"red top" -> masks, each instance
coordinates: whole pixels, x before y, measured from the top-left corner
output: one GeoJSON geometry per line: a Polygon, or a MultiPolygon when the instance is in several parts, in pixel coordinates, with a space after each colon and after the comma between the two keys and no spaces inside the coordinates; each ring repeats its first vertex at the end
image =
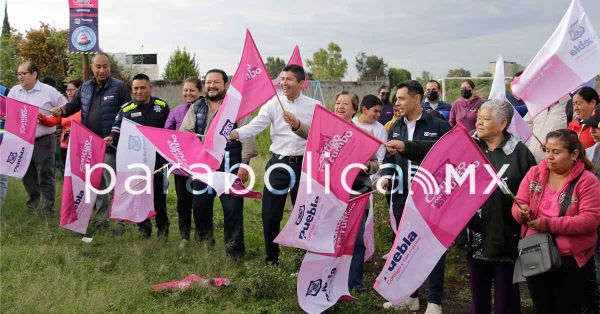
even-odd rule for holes
{"type": "Polygon", "coordinates": [[[585,148],[589,148],[595,144],[595,142],[592,137],[591,130],[591,128],[587,125],[581,124],[581,122],[576,119],[575,119],[568,124],[568,129],[575,131],[578,135],[579,140],[582,142],[585,148]]]}
{"type": "Polygon", "coordinates": [[[68,135],[70,134],[70,130],[72,121],[76,121],[81,122],[81,110],[73,115],[65,118],[49,116],[42,115],[39,119],[40,124],[51,127],[56,125],[61,124],[62,130],[60,140],[60,148],[68,148],[68,135]]]}

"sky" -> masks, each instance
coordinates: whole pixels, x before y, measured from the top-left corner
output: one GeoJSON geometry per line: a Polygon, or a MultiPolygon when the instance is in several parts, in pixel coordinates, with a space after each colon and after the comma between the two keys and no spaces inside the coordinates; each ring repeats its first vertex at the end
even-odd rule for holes
{"type": "MultiPolygon", "coordinates": [[[[99,33],[100,47],[107,52],[157,53],[161,74],[171,53],[178,47],[194,53],[201,72],[214,68],[221,68],[231,75],[235,72],[241,53],[246,28],[250,30],[264,60],[269,56],[280,57],[287,62],[295,44],[299,46],[303,60],[311,58],[313,53],[334,41],[341,47],[343,56],[348,60],[348,70],[344,80],[356,80],[355,56],[360,52],[380,56],[389,66],[408,69],[416,78],[425,70],[433,73],[435,78],[443,77],[451,69],[463,67],[475,75],[488,70],[488,63],[495,60],[498,54],[502,54],[505,60],[527,65],[556,28],[569,5],[570,0],[459,0],[323,1],[248,1],[146,0],[99,0],[99,33]]],[[[21,32],[38,27],[42,21],[56,28],[68,29],[68,0],[8,0],[8,15],[11,26],[21,32]]],[[[600,0],[580,0],[596,30],[600,32],[600,0]]]]}

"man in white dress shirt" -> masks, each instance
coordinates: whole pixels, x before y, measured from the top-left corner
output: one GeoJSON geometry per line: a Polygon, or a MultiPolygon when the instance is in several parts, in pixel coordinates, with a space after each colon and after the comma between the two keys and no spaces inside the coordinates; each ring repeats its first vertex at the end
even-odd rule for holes
{"type": "Polygon", "coordinates": [[[306,133],[312,120],[313,111],[316,105],[321,105],[318,101],[301,94],[301,87],[305,79],[305,73],[302,67],[295,65],[288,65],[283,70],[281,84],[283,91],[283,95],[279,95],[281,106],[276,96],[263,105],[258,114],[250,123],[231,132],[230,140],[238,139],[243,140],[254,137],[269,126],[272,143],[269,148],[272,153],[272,157],[266,165],[266,171],[268,175],[263,193],[262,216],[267,263],[278,264],[279,258],[279,246],[273,242],[279,232],[287,196],[289,192],[293,205],[295,202],[299,185],[302,163],[307,141],[298,135],[306,133]]]}
{"type": "MultiPolygon", "coordinates": [[[[30,164],[23,178],[23,184],[28,195],[28,199],[26,203],[27,209],[31,213],[37,208],[40,203],[40,199],[42,199],[42,213],[47,218],[54,216],[55,191],[54,158],[56,141],[54,135],[56,127],[48,127],[37,124],[33,156],[30,164]]],[[[53,87],[39,81],[39,70],[36,64],[31,61],[26,61],[21,63],[18,67],[17,73],[19,84],[12,88],[9,93],[8,97],[33,105],[37,106],[41,108],[40,113],[48,115],[50,109],[64,105],[67,101],[65,97],[53,87]]]]}

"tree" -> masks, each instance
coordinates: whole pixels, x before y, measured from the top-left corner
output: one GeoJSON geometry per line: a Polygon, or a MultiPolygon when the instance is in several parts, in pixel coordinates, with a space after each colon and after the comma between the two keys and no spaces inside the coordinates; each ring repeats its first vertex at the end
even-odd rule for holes
{"type": "Polygon", "coordinates": [[[273,79],[278,76],[286,65],[285,61],[279,57],[275,57],[269,56],[265,65],[269,73],[271,78],[273,79]]]}
{"type": "Polygon", "coordinates": [[[198,67],[195,60],[195,54],[191,54],[187,52],[185,47],[181,51],[178,46],[170,57],[166,66],[165,71],[163,75],[163,79],[168,80],[178,81],[182,81],[191,76],[199,76],[199,72],[198,67]]]}
{"type": "Polygon", "coordinates": [[[9,37],[11,33],[11,29],[10,24],[8,19],[7,4],[7,0],[5,3],[5,15],[3,21],[2,31],[1,36],[2,38],[9,37]]]}
{"type": "Polygon", "coordinates": [[[356,63],[356,68],[358,72],[359,76],[359,80],[374,80],[385,77],[388,65],[384,62],[383,58],[378,57],[375,55],[371,55],[367,56],[365,52],[361,52],[357,54],[355,59],[356,63]]]}
{"type": "Polygon", "coordinates": [[[448,71],[447,77],[471,77],[471,72],[462,68],[457,68],[459,69],[452,69],[448,71]]]}
{"type": "Polygon", "coordinates": [[[340,81],[345,76],[348,65],[347,60],[342,57],[341,48],[336,43],[332,42],[328,44],[327,50],[322,48],[313,54],[313,60],[307,60],[307,65],[315,80],[328,81],[340,81]]]}
{"type": "Polygon", "coordinates": [[[389,83],[391,87],[395,86],[400,83],[403,82],[412,78],[411,72],[405,69],[401,68],[390,68],[388,73],[389,83]]]}
{"type": "Polygon", "coordinates": [[[429,81],[434,79],[434,75],[428,71],[423,70],[421,76],[415,79],[418,81],[425,87],[425,86],[429,81]]]}
{"type": "Polygon", "coordinates": [[[57,81],[59,91],[63,86],[69,67],[68,63],[69,59],[69,55],[67,49],[67,40],[68,34],[67,30],[62,30],[51,27],[47,24],[41,22],[40,29],[31,29],[25,33],[25,38],[19,44],[19,48],[21,57],[26,60],[32,60],[37,64],[40,70],[39,79],[46,77],[51,77],[57,81]]]}
{"type": "Polygon", "coordinates": [[[22,35],[18,33],[10,31],[8,36],[0,36],[0,84],[10,88],[18,83],[16,73],[18,65],[20,62],[20,56],[19,45],[22,40],[22,35]]]}

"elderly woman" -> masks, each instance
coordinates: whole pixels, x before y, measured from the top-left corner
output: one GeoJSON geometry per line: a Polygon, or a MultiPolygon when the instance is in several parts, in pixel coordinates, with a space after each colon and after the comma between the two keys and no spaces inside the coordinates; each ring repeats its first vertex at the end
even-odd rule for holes
{"type": "Polygon", "coordinates": [[[574,110],[578,117],[569,123],[568,128],[576,132],[580,141],[581,141],[586,149],[594,145],[594,141],[591,132],[591,127],[582,123],[581,121],[590,119],[594,113],[595,107],[600,104],[600,99],[596,90],[588,86],[584,86],[575,92],[573,99],[574,110]]]}
{"type": "MultiPolygon", "coordinates": [[[[177,198],[177,209],[179,221],[178,223],[180,235],[182,239],[178,247],[180,250],[184,250],[190,239],[190,235],[192,211],[192,201],[193,197],[191,189],[191,181],[188,189],[187,184],[189,177],[176,169],[174,172],[174,180],[177,198]]],[[[188,77],[184,82],[182,93],[184,103],[172,109],[169,114],[165,123],[165,129],[179,130],[183,120],[191,105],[200,99],[202,95],[202,83],[200,79],[196,77],[188,77]]],[[[198,223],[197,213],[194,220],[197,225],[198,223]]]]}
{"type": "MultiPolygon", "coordinates": [[[[491,287],[494,282],[494,313],[520,313],[520,297],[518,285],[512,283],[514,263],[518,255],[517,248],[519,237],[519,226],[511,216],[512,198],[497,188],[468,224],[467,263],[470,276],[469,280],[472,296],[471,313],[491,313],[491,287]]],[[[502,175],[509,189],[514,193],[529,169],[535,165],[534,157],[524,144],[507,131],[514,112],[513,107],[506,102],[498,100],[489,100],[482,105],[477,114],[476,128],[473,138],[495,169],[499,170],[506,164],[510,165],[502,175]]],[[[409,142],[391,141],[386,144],[388,151],[396,151],[417,162],[421,161],[433,142],[409,142]]]]}
{"type": "Polygon", "coordinates": [[[481,104],[485,101],[475,94],[476,91],[475,84],[472,80],[468,79],[461,82],[460,91],[461,98],[455,101],[452,105],[450,112],[449,122],[451,126],[455,126],[458,123],[462,124],[468,130],[474,130],[477,118],[478,110],[481,104]]]}
{"type": "Polygon", "coordinates": [[[522,225],[522,232],[528,235],[539,232],[549,232],[554,234],[562,262],[560,268],[527,278],[527,284],[537,313],[584,313],[587,304],[594,304],[595,308],[587,308],[588,313],[598,313],[598,299],[593,257],[597,241],[597,230],[600,220],[600,184],[592,172],[593,166],[585,156],[583,144],[579,141],[576,133],[566,129],[560,129],[547,134],[545,148],[546,158],[537,166],[532,168],[521,183],[516,197],[520,207],[515,204],[512,209],[513,218],[522,225]],[[559,218],[559,212],[564,202],[569,202],[566,213],[559,218]],[[574,187],[570,199],[566,199],[566,191],[572,183],[574,187]]]}

